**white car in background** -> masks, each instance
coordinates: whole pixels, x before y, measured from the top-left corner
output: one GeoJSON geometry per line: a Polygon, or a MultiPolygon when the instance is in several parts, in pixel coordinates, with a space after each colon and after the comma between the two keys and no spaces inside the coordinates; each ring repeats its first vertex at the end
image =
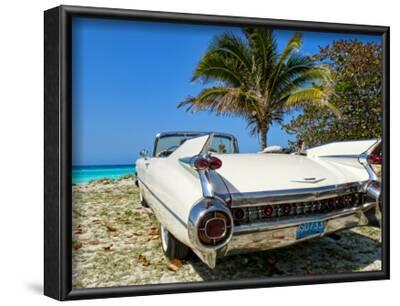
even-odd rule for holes
{"type": "Polygon", "coordinates": [[[142,204],[153,211],[161,226],[161,239],[164,252],[168,258],[185,258],[190,249],[211,268],[215,267],[217,258],[236,253],[245,253],[286,246],[309,239],[325,236],[344,229],[371,224],[380,224],[381,208],[381,194],[380,181],[370,165],[382,163],[381,143],[379,139],[359,141],[336,142],[310,149],[298,155],[277,153],[259,154],[239,153],[237,141],[233,135],[222,133],[188,132],[171,132],[157,134],[151,156],[145,151],[141,152],[142,157],[136,161],[137,180],[142,204]]]}

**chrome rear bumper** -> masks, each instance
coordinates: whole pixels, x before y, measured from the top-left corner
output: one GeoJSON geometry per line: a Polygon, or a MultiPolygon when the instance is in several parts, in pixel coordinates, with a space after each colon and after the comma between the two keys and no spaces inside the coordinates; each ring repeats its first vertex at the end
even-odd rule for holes
{"type": "Polygon", "coordinates": [[[225,256],[234,254],[247,253],[266,250],[286,246],[307,240],[322,237],[333,232],[358,226],[363,226],[375,223],[376,219],[380,218],[380,210],[378,202],[369,202],[357,207],[331,213],[298,218],[292,218],[284,220],[235,226],[232,236],[228,243],[220,249],[206,250],[193,249],[210,268],[215,268],[217,257],[225,256]],[[309,236],[301,239],[296,239],[296,232],[299,225],[304,223],[317,222],[320,221],[324,222],[324,233],[309,236]]]}
{"type": "Polygon", "coordinates": [[[380,198],[377,192],[373,192],[369,189],[372,187],[368,185],[367,192],[369,201],[356,207],[346,208],[328,213],[315,214],[311,215],[291,216],[277,220],[267,220],[263,222],[257,222],[235,225],[230,238],[220,248],[217,246],[213,248],[192,248],[195,253],[211,268],[215,267],[217,258],[233,254],[248,253],[282,247],[307,240],[322,237],[331,233],[345,229],[367,225],[380,226],[381,211],[380,198]],[[313,222],[323,222],[324,226],[324,232],[297,239],[297,231],[300,224],[306,224],[313,222]]]}
{"type": "Polygon", "coordinates": [[[377,205],[376,201],[371,203],[366,203],[356,208],[344,210],[340,212],[318,216],[305,217],[297,219],[292,219],[285,221],[277,221],[268,223],[244,225],[235,227],[232,238],[225,248],[220,250],[219,255],[226,255],[259,251],[286,246],[306,240],[324,236],[330,233],[349,228],[360,226],[368,225],[370,221],[370,216],[375,214],[377,205]],[[325,228],[323,233],[310,236],[300,239],[296,239],[296,232],[299,225],[304,223],[317,222],[320,221],[324,222],[325,228]]]}

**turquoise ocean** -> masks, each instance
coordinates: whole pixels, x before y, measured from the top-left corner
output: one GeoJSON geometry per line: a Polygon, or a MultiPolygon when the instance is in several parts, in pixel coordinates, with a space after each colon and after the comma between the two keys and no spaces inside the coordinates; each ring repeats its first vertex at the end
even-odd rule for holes
{"type": "Polygon", "coordinates": [[[94,166],[72,166],[72,184],[78,184],[87,183],[92,180],[97,180],[103,178],[107,178],[117,180],[122,176],[132,174],[130,175],[135,175],[135,165],[103,165],[99,166],[98,165],[94,166]]]}

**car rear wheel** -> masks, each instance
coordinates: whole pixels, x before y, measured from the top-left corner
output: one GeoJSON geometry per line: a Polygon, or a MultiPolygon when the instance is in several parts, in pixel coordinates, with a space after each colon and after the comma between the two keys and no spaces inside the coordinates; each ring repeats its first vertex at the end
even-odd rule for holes
{"type": "Polygon", "coordinates": [[[139,187],[139,200],[141,205],[145,207],[148,207],[148,205],[146,201],[143,196],[142,192],[139,187]]]}
{"type": "Polygon", "coordinates": [[[144,186],[139,182],[138,183],[139,199],[140,204],[145,208],[149,208],[149,206],[146,200],[143,195],[143,190],[144,186]]]}
{"type": "Polygon", "coordinates": [[[152,209],[151,209],[143,195],[142,188],[139,183],[139,201],[142,207],[148,215],[153,215],[153,213],[152,209]]]}
{"type": "Polygon", "coordinates": [[[165,227],[161,225],[160,228],[160,232],[162,248],[164,253],[167,258],[171,260],[175,258],[178,259],[182,259],[186,258],[189,253],[189,248],[174,237],[165,227]]]}

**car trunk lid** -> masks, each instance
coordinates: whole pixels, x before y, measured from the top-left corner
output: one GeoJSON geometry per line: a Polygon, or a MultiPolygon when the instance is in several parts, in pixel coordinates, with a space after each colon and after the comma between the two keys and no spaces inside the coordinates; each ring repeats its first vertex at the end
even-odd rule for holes
{"type": "Polygon", "coordinates": [[[269,153],[269,154],[256,153],[254,154],[213,154],[217,157],[222,160],[222,167],[216,171],[223,178],[228,190],[232,194],[238,194],[242,193],[296,189],[313,188],[357,182],[364,179],[368,179],[367,173],[362,169],[355,169],[339,164],[328,163],[318,158],[312,158],[300,155],[276,154],[269,153]]]}

